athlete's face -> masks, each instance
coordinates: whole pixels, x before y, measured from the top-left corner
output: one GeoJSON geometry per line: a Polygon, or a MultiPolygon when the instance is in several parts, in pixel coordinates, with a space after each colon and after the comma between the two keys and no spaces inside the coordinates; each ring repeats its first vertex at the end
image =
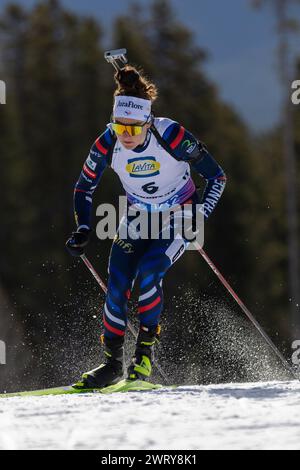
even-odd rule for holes
{"type": "MultiPolygon", "coordinates": [[[[138,146],[143,144],[146,138],[147,132],[148,130],[151,126],[150,122],[149,124],[145,124],[142,128],[142,130],[141,134],[140,134],[133,136],[129,134],[127,130],[124,131],[123,134],[117,134],[117,136],[119,140],[124,147],[129,150],[133,150],[134,149],[138,146]]],[[[144,122],[138,121],[132,119],[118,118],[115,122],[125,125],[133,125],[140,126],[144,124],[144,122]]]]}

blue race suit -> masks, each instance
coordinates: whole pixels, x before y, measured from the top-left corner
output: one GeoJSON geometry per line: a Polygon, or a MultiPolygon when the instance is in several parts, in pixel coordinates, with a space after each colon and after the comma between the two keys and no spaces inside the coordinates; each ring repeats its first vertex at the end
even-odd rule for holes
{"type": "MultiPolygon", "coordinates": [[[[154,211],[161,211],[186,204],[202,204],[202,212],[206,221],[214,210],[223,192],[226,182],[225,173],[208,151],[191,133],[178,123],[166,118],[155,118],[154,124],[163,140],[172,151],[172,157],[159,143],[150,129],[144,143],[133,150],[126,150],[119,141],[114,139],[114,135],[109,126],[105,132],[96,139],[85,162],[79,179],[75,186],[74,199],[75,216],[78,229],[91,227],[91,214],[93,194],[99,183],[104,170],[110,165],[109,156],[112,152],[111,166],[120,178],[126,193],[129,205],[139,205],[149,213],[149,225],[151,226],[150,214],[154,211]],[[201,200],[190,175],[190,166],[207,181],[201,200]]],[[[121,221],[119,228],[112,245],[109,261],[109,271],[108,290],[103,315],[105,338],[113,338],[124,336],[127,322],[127,305],[133,285],[137,280],[139,287],[138,311],[141,327],[151,329],[158,325],[163,306],[163,298],[162,281],[167,271],[184,252],[188,244],[185,239],[172,236],[165,238],[161,235],[166,229],[161,225],[158,238],[136,238],[119,236],[121,227],[128,226],[131,220],[128,211],[121,221]]],[[[176,216],[170,222],[171,230],[176,224],[176,216]]]]}

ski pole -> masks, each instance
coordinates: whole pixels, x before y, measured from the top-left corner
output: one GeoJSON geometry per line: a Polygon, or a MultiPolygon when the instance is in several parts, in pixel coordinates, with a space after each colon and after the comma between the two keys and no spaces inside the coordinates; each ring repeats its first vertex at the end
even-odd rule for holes
{"type": "Polygon", "coordinates": [[[254,325],[261,335],[263,337],[270,347],[280,360],[286,369],[291,373],[294,378],[298,380],[298,378],[295,373],[292,367],[288,363],[270,338],[248,309],[235,292],[211,260],[203,249],[198,242],[194,242],[194,245],[198,251],[202,256],[213,271],[238,304],[249,319],[254,325]]]}
{"type": "MultiPolygon", "coordinates": [[[[97,282],[100,286],[104,292],[106,295],[107,293],[107,287],[98,274],[90,262],[85,255],[81,255],[80,257],[97,282]]],[[[156,360],[154,360],[153,363],[164,380],[168,381],[168,377],[167,376],[158,364],[156,360]]],[[[135,329],[132,324],[128,320],[127,324],[130,331],[135,339],[136,340],[138,336],[138,335],[135,329]]]]}

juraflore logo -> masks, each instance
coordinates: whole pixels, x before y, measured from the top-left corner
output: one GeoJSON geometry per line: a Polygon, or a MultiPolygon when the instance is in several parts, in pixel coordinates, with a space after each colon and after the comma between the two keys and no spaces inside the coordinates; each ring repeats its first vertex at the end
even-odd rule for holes
{"type": "Polygon", "coordinates": [[[6,104],[6,85],[4,81],[0,80],[0,104],[6,104]]]}
{"type": "Polygon", "coordinates": [[[136,109],[143,110],[143,106],[135,103],[132,101],[126,102],[125,100],[124,102],[120,101],[118,104],[118,107],[126,107],[136,109]]]}
{"type": "Polygon", "coordinates": [[[6,363],[6,346],[5,342],[0,340],[0,365],[5,365],[6,363]]]}
{"type": "Polygon", "coordinates": [[[114,238],[114,243],[121,247],[125,252],[125,253],[129,254],[133,254],[134,252],[134,248],[132,244],[125,241],[120,238],[118,234],[116,234],[114,238]]]}
{"type": "Polygon", "coordinates": [[[292,84],[292,89],[297,90],[293,92],[291,98],[293,104],[295,105],[299,105],[300,103],[300,80],[295,80],[292,84]]]}

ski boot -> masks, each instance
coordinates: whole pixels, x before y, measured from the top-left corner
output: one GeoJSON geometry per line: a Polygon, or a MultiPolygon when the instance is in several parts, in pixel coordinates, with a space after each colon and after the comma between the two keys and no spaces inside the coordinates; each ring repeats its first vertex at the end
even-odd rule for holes
{"type": "Polygon", "coordinates": [[[160,326],[155,327],[151,329],[142,326],[138,335],[135,353],[130,366],[128,368],[128,380],[145,380],[149,378],[152,372],[153,352],[154,346],[159,340],[160,330],[160,326]]]}
{"type": "Polygon", "coordinates": [[[118,383],[119,381],[123,379],[124,371],[123,363],[124,361],[124,347],[123,349],[124,338],[110,339],[105,339],[102,335],[101,341],[104,346],[105,362],[95,369],[85,373],[82,376],[82,381],[77,384],[77,386],[90,389],[97,388],[101,388],[118,383]]]}

